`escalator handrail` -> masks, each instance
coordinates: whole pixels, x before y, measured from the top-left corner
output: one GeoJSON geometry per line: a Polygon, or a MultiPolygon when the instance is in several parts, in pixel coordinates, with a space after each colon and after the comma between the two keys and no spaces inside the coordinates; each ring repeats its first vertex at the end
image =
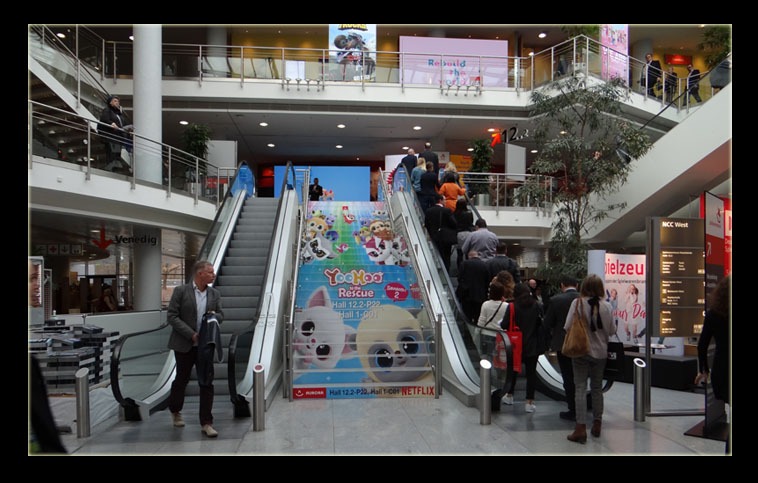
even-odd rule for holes
{"type": "Polygon", "coordinates": [[[166,322],[156,328],[124,335],[117,340],[112,351],[110,365],[110,372],[111,388],[115,399],[119,405],[124,406],[127,404],[133,404],[133,400],[124,397],[119,384],[120,365],[120,361],[122,349],[127,340],[132,338],[159,331],[164,329],[170,325],[166,322]]]}
{"type": "MultiPolygon", "coordinates": [[[[252,320],[248,326],[236,332],[231,336],[228,348],[227,367],[227,380],[231,402],[235,403],[240,400],[240,396],[237,391],[238,384],[236,380],[236,348],[237,340],[242,336],[249,333],[254,333],[257,322],[261,316],[263,302],[266,297],[260,297],[258,306],[252,320]]],[[[273,250],[274,242],[277,234],[276,227],[280,226],[282,214],[284,198],[283,194],[290,188],[295,189],[296,184],[294,167],[291,161],[288,161],[283,179],[281,191],[282,195],[278,205],[274,223],[274,228],[269,245],[273,250]],[[292,180],[291,186],[289,177],[292,174],[292,180]]],[[[263,277],[263,283],[262,287],[265,294],[265,288],[270,285],[269,278],[271,271],[271,263],[266,265],[263,277]]],[[[278,260],[280,257],[270,257],[269,261],[278,260]]]]}

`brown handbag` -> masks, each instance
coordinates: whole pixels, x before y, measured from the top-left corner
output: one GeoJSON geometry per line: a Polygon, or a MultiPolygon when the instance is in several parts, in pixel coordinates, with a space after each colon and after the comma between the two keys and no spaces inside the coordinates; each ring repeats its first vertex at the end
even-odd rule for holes
{"type": "Polygon", "coordinates": [[[571,358],[580,357],[589,354],[590,347],[589,338],[587,330],[587,322],[580,308],[581,303],[581,299],[576,299],[576,303],[573,321],[565,337],[561,352],[564,355],[571,358]]]}

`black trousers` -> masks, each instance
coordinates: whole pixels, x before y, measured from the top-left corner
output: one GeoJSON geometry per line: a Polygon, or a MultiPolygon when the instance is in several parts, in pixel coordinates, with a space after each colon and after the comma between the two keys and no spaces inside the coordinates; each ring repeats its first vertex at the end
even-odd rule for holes
{"type": "Polygon", "coordinates": [[[566,395],[568,407],[568,411],[575,414],[576,405],[575,402],[575,390],[572,359],[564,355],[560,352],[557,352],[557,358],[561,372],[563,381],[563,387],[566,395]]]}
{"type": "MultiPolygon", "coordinates": [[[[539,356],[522,356],[522,373],[525,372],[526,378],[526,399],[534,401],[536,385],[536,367],[539,356]]],[[[505,383],[507,387],[504,387],[503,394],[509,394],[513,395],[515,388],[518,373],[513,371],[512,366],[508,366],[508,373],[509,383],[505,383]]]]}
{"type": "MultiPolygon", "coordinates": [[[[196,346],[186,353],[182,353],[174,351],[176,363],[176,376],[172,384],[168,403],[169,409],[172,413],[180,412],[183,407],[186,387],[190,379],[192,367],[196,365],[197,361],[198,348],[196,346]]],[[[212,377],[208,385],[200,385],[200,425],[213,424],[212,408],[214,395],[214,389],[212,377]]]]}

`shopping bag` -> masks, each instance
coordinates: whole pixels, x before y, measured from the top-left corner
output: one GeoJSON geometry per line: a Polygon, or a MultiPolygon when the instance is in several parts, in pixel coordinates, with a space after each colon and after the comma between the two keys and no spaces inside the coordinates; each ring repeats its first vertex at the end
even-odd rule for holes
{"type": "Polygon", "coordinates": [[[507,355],[505,343],[503,339],[502,333],[498,332],[496,336],[496,340],[495,349],[492,362],[495,369],[505,370],[507,367],[507,355]]]}
{"type": "Polygon", "coordinates": [[[515,322],[515,304],[510,302],[510,316],[509,327],[506,333],[511,343],[512,361],[513,372],[521,372],[522,353],[523,345],[523,334],[515,322]]]}
{"type": "Polygon", "coordinates": [[[580,309],[581,299],[575,299],[575,305],[574,318],[565,338],[561,351],[562,354],[571,358],[580,357],[589,354],[589,337],[587,331],[587,323],[580,309]]]}

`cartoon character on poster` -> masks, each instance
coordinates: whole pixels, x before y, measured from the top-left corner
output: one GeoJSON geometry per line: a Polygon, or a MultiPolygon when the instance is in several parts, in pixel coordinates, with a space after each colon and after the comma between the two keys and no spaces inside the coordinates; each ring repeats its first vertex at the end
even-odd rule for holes
{"type": "Polygon", "coordinates": [[[295,316],[295,326],[293,338],[294,362],[296,369],[303,369],[314,366],[323,369],[330,369],[335,367],[343,355],[347,355],[353,353],[352,342],[355,337],[355,330],[344,323],[341,314],[333,309],[326,287],[321,286],[308,299],[305,309],[297,310],[295,316]]]}
{"type": "MultiPolygon", "coordinates": [[[[432,355],[430,350],[432,337],[431,329],[425,331],[420,320],[407,310],[396,306],[384,304],[374,308],[366,312],[358,325],[355,338],[357,354],[369,378],[366,382],[395,383],[417,381],[432,377],[430,359],[432,355]]],[[[426,312],[421,311],[418,317],[425,317],[426,312]]]]}
{"type": "Polygon", "coordinates": [[[324,215],[321,210],[313,209],[306,220],[302,243],[301,258],[303,263],[307,263],[318,260],[334,259],[338,253],[343,253],[346,248],[346,244],[340,244],[335,248],[333,244],[339,239],[338,231],[332,229],[334,222],[334,215],[324,215]]]}
{"type": "Polygon", "coordinates": [[[393,265],[406,266],[410,261],[406,240],[399,235],[395,236],[389,220],[375,220],[369,224],[369,231],[371,235],[367,240],[363,246],[371,261],[380,265],[393,265]]]}

